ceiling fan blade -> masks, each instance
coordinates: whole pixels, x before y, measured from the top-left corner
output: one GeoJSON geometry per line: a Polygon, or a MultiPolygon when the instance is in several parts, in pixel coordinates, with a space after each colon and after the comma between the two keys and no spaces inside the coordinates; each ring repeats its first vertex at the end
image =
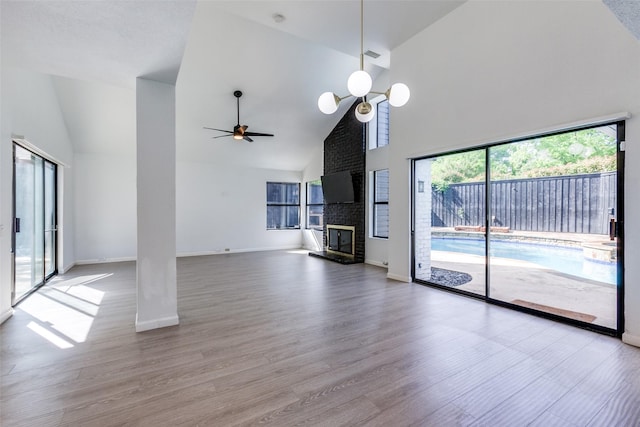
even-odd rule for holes
{"type": "Polygon", "coordinates": [[[233,134],[233,131],[226,130],[214,128],[208,127],[202,127],[205,129],[213,130],[217,131],[226,132],[232,134],[233,134]]]}
{"type": "Polygon", "coordinates": [[[214,139],[220,138],[234,136],[231,134],[227,135],[225,135],[215,136],[211,138],[214,139]]]}
{"type": "Polygon", "coordinates": [[[232,136],[236,139],[241,140],[243,139],[249,142],[253,142],[252,136],[260,136],[273,137],[274,135],[269,133],[253,132],[247,132],[248,125],[241,125],[240,123],[239,100],[243,93],[239,90],[237,90],[233,93],[236,98],[237,104],[237,124],[233,127],[233,131],[207,127],[203,128],[227,133],[230,135],[226,135],[216,136],[212,138],[218,138],[228,136],[232,136]]]}
{"type": "Polygon", "coordinates": [[[267,133],[251,132],[245,132],[244,135],[249,136],[267,136],[272,137],[275,135],[267,133]]]}

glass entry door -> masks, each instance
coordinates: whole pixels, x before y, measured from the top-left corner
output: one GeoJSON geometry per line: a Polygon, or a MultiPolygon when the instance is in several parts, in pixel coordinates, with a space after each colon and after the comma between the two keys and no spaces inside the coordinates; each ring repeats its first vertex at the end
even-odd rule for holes
{"type": "Polygon", "coordinates": [[[619,122],[493,145],[483,148],[413,160],[413,277],[417,281],[476,296],[526,311],[533,311],[609,332],[622,330],[621,302],[623,275],[623,228],[622,180],[624,155],[618,147],[624,139],[624,122],[619,122]]]}
{"type": "Polygon", "coordinates": [[[18,302],[56,273],[56,235],[57,231],[56,210],[56,165],[19,145],[14,144],[14,207],[13,246],[14,267],[13,304],[18,302]]]}

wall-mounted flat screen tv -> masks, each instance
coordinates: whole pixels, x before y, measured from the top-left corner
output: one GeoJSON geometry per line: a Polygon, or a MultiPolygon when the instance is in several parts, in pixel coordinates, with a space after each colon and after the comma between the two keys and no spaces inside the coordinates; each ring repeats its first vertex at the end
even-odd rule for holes
{"type": "Polygon", "coordinates": [[[324,200],[326,204],[343,203],[352,203],[355,201],[354,194],[354,188],[352,174],[348,171],[341,172],[325,175],[321,177],[324,200]]]}

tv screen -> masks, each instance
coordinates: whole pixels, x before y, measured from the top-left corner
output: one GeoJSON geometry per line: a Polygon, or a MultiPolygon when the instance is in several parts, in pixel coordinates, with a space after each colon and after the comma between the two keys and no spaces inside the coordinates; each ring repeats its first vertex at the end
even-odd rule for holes
{"type": "Polygon", "coordinates": [[[352,203],[355,201],[354,196],[354,189],[352,176],[349,171],[340,172],[321,176],[323,194],[325,202],[329,204],[336,203],[352,203]]]}

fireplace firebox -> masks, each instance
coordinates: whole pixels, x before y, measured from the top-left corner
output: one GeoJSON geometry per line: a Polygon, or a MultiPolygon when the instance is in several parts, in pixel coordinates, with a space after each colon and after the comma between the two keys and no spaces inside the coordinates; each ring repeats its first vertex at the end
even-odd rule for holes
{"type": "Polygon", "coordinates": [[[354,258],[355,254],[355,227],[353,226],[333,225],[327,224],[326,228],[327,244],[326,252],[332,254],[344,256],[351,258],[354,258]]]}

